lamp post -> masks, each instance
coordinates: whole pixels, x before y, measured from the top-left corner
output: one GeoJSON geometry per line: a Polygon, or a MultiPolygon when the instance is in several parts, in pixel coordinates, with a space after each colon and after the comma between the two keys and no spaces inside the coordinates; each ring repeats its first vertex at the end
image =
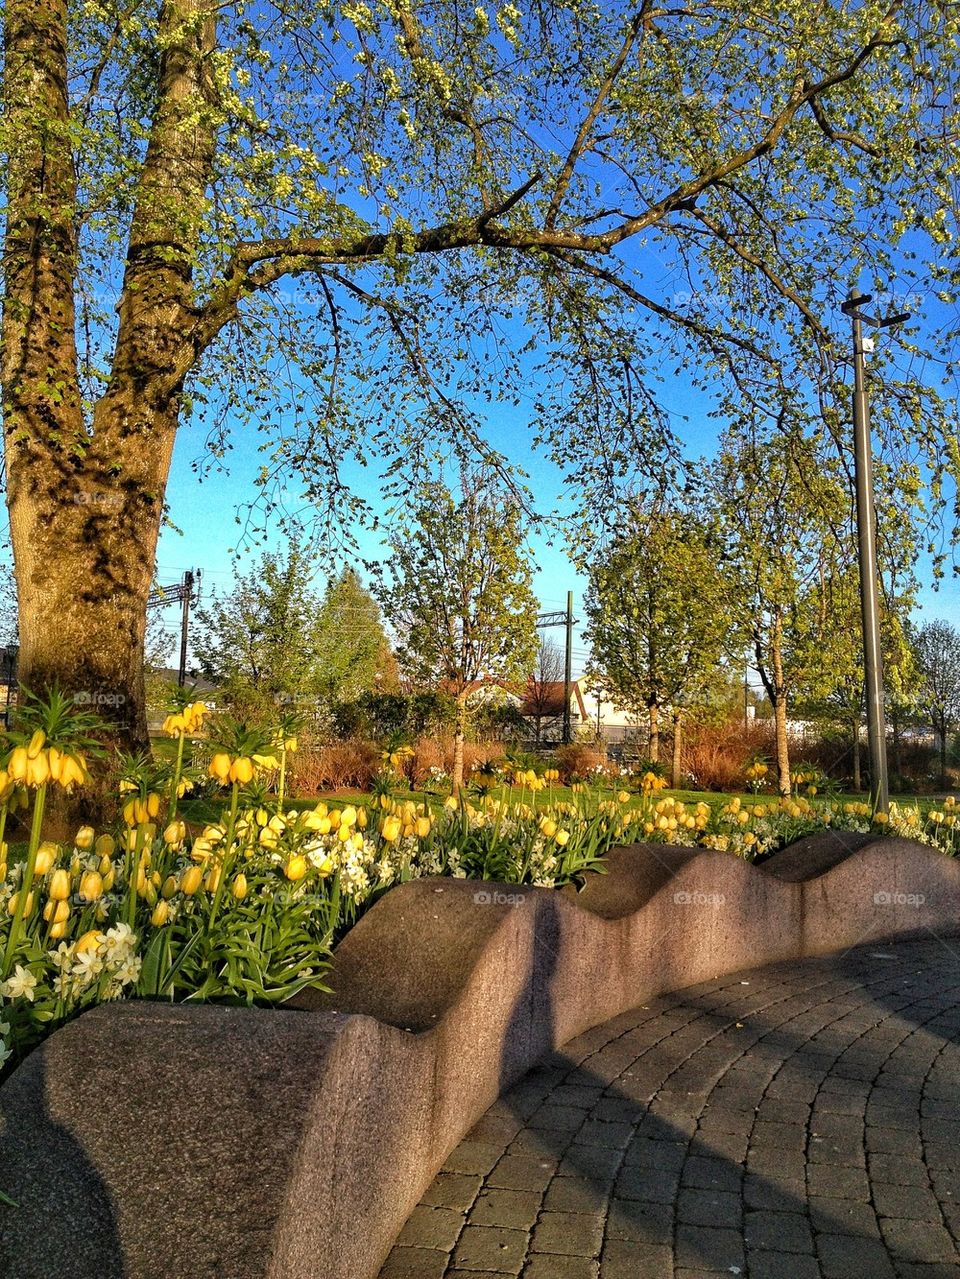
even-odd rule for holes
{"type": "Polygon", "coordinates": [[[873,351],[873,340],[863,338],[863,323],[882,328],[901,323],[910,317],[908,312],[882,319],[861,314],[860,308],[873,299],[853,287],[842,305],[843,312],[851,317],[852,325],[854,370],[853,413],[856,505],[868,737],[872,795],[876,812],[888,813],[889,795],[878,598],[878,571],[873,471],[868,395],[864,375],[864,354],[873,351]]]}

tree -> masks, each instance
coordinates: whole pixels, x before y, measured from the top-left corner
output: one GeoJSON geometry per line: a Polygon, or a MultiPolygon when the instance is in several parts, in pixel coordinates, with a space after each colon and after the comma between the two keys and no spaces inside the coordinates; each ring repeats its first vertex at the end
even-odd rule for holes
{"type": "Polygon", "coordinates": [[[318,596],[305,584],[305,555],[294,546],[285,556],[266,552],[250,572],[239,577],[230,593],[221,598],[215,597],[209,607],[198,611],[194,650],[204,675],[219,685],[226,699],[245,714],[274,716],[278,703],[316,698],[320,685],[317,638],[318,596]]]}
{"type": "Polygon", "coordinates": [[[855,630],[839,624],[831,602],[849,569],[853,552],[850,536],[850,498],[842,479],[818,449],[817,440],[795,432],[781,440],[754,442],[727,438],[717,464],[702,471],[704,482],[712,491],[726,534],[725,568],[730,598],[735,602],[738,628],[748,637],[758,674],[773,709],[778,789],[785,796],[791,792],[787,707],[794,698],[821,699],[832,686],[831,673],[852,668],[859,636],[855,630]]]}
{"type": "Polygon", "coordinates": [[[346,567],[336,580],[330,582],[323,597],[316,625],[315,653],[321,691],[331,706],[354,701],[364,693],[378,691],[391,692],[397,689],[397,668],[385,630],[379,605],[352,568],[346,567]]]}
{"type": "Polygon", "coordinates": [[[948,734],[960,725],[960,631],[942,619],[924,624],[915,635],[914,644],[918,664],[923,676],[921,703],[929,717],[939,740],[941,772],[941,784],[945,787],[949,785],[947,769],[948,747],[948,734]]]}
{"type": "Polygon", "coordinates": [[[531,588],[531,566],[524,547],[524,520],[519,504],[489,468],[463,470],[458,491],[452,491],[441,481],[425,482],[414,494],[404,520],[392,531],[388,583],[381,584],[381,597],[387,617],[400,638],[399,654],[402,664],[419,679],[435,683],[453,696],[456,706],[453,784],[456,790],[463,784],[463,753],[471,688],[480,680],[514,683],[529,671],[536,649],[536,601],[531,588]]]}
{"type": "Polygon", "coordinates": [[[555,726],[558,720],[562,720],[564,711],[564,696],[562,689],[565,673],[565,656],[556,644],[545,638],[541,638],[532,672],[528,677],[523,704],[523,715],[534,720],[535,742],[541,743],[544,730],[555,726]]]}
{"type": "MultiPolygon", "coordinates": [[[[0,372],[9,512],[18,579],[24,682],[121,693],[126,737],[142,745],[144,616],[176,432],[184,421],[206,432],[215,464],[232,447],[227,432],[286,422],[261,473],[264,497],[297,470],[337,537],[345,503],[362,504],[339,477],[338,459],[377,453],[403,486],[440,438],[483,454],[471,401],[478,392],[513,397],[532,383],[530,341],[544,335],[539,358],[552,375],[536,398],[542,439],[561,463],[575,467],[590,512],[604,509],[612,476],[659,469],[670,431],[653,389],[664,350],[696,380],[737,388],[740,399],[784,403],[813,377],[828,400],[842,391],[823,314],[856,269],[904,290],[930,274],[952,288],[949,235],[956,129],[949,105],[957,58],[950,5],[741,4],[662,7],[643,0],[631,14],[574,0],[567,7],[459,4],[428,12],[405,0],[328,6],[305,0],[259,6],[255,22],[239,0],[165,0],[153,11],[114,0],[6,0],[0,143],[5,204],[0,372]],[[676,266],[692,293],[652,297],[641,284],[651,260],[676,266]]],[[[893,439],[923,439],[938,477],[955,467],[941,446],[952,427],[947,412],[926,413],[913,383],[889,380],[874,395],[875,423],[893,439]],[[904,405],[904,432],[884,412],[884,399],[904,405]]]]}
{"type": "Polygon", "coordinates": [[[707,695],[730,638],[730,615],[727,591],[720,572],[721,544],[708,525],[691,510],[671,509],[659,504],[649,511],[637,505],[625,513],[622,530],[589,565],[589,588],[584,602],[591,653],[590,670],[609,697],[636,716],[646,715],[649,723],[649,757],[659,761],[661,710],[671,707],[674,733],[673,784],[678,784],[682,715],[698,699],[707,695]]]}

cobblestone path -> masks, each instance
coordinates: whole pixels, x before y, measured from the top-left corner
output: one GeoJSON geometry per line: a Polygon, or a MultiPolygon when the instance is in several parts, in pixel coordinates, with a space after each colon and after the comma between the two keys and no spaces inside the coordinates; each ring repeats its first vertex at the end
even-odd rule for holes
{"type": "Polygon", "coordinates": [[[735,1275],[763,1279],[958,1279],[960,1261],[960,939],[875,945],[832,958],[742,972],[656,999],[572,1041],[505,1094],[456,1149],[409,1220],[380,1275],[385,1279],[693,1279],[735,1275]]]}

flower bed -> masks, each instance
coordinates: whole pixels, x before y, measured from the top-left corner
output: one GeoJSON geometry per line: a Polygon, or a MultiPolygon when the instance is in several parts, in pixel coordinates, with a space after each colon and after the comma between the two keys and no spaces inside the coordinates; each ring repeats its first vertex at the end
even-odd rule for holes
{"type": "Polygon", "coordinates": [[[195,702],[168,718],[165,728],[178,742],[175,760],[166,768],[143,759],[123,761],[120,771],[120,818],[114,832],[80,828],[71,844],[55,844],[39,838],[48,787],[84,785],[94,724],[63,699],[26,702],[23,731],[12,742],[0,780],[0,840],[10,811],[31,810],[31,838],[23,856],[14,858],[0,842],[0,1074],[13,1068],[45,1035],[84,1009],[123,997],[261,1004],[279,1003],[309,987],[324,990],[332,948],[373,902],[394,885],[423,876],[448,876],[545,887],[579,886],[588,872],[601,872],[611,846],[642,841],[709,848],[751,860],[828,827],[863,832],[889,830],[953,854],[958,842],[953,801],[923,819],[917,810],[892,808],[888,823],[875,822],[868,805],[799,798],[746,806],[736,799],[718,808],[661,795],[663,780],[648,772],[630,789],[611,794],[581,786],[572,800],[551,798],[557,772],[515,771],[507,800],[483,793],[488,779],[481,771],[473,796],[449,800],[438,816],[424,803],[396,800],[383,791],[371,805],[321,803],[299,812],[284,804],[285,759],[297,746],[286,725],[267,735],[223,719],[209,729],[207,776],[226,792],[221,818],[192,833],[178,816],[178,800],[197,780],[184,765],[184,741],[201,730],[206,708],[195,702]]]}

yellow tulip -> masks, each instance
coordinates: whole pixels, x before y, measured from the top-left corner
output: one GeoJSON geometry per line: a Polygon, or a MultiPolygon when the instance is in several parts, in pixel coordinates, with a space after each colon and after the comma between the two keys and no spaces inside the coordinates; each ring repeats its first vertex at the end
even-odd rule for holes
{"type": "Polygon", "coordinates": [[[544,816],[541,820],[539,826],[541,833],[547,838],[551,838],[555,836],[557,832],[557,823],[550,817],[544,816]]]}
{"type": "Polygon", "coordinates": [[[419,817],[416,823],[416,833],[419,839],[423,839],[427,838],[431,831],[432,824],[430,818],[426,817],[419,817]]]}
{"type": "Polygon", "coordinates": [[[198,891],[202,883],[203,869],[201,865],[194,865],[187,868],[181,875],[180,884],[181,891],[187,896],[191,896],[198,891]]]}
{"type": "Polygon", "coordinates": [[[338,841],[345,843],[352,839],[352,833],[351,829],[347,824],[341,823],[337,832],[338,841]]]}
{"type": "Polygon", "coordinates": [[[60,921],[50,925],[49,935],[52,940],[59,940],[66,936],[67,928],[67,921],[60,921]]]}
{"type": "Polygon", "coordinates": [[[162,927],[168,922],[170,915],[170,908],[168,903],[165,899],[161,899],[156,902],[151,915],[151,924],[155,927],[162,927]]]}
{"type": "Polygon", "coordinates": [[[155,793],[149,793],[146,802],[147,813],[149,818],[156,818],[159,812],[160,806],[160,796],[155,793]]]}
{"type": "Polygon", "coordinates": [[[27,748],[27,754],[30,759],[34,759],[38,758],[46,740],[45,732],[41,729],[37,729],[33,734],[27,748]]]}
{"type": "Polygon", "coordinates": [[[169,846],[182,843],[186,834],[186,829],[184,821],[177,819],[168,824],[163,833],[163,842],[169,846]]]}
{"type": "Polygon", "coordinates": [[[297,854],[290,857],[286,863],[284,869],[284,873],[288,880],[295,882],[303,878],[306,874],[308,868],[306,858],[301,855],[297,854]]]}
{"type": "Polygon", "coordinates": [[[207,874],[204,884],[207,891],[211,893],[215,893],[219,885],[222,873],[222,867],[219,863],[215,863],[210,868],[207,874]]]}
{"type": "Polygon", "coordinates": [[[360,830],[364,830],[367,828],[368,820],[367,812],[364,808],[358,809],[356,824],[360,830]]]}
{"type": "Polygon", "coordinates": [[[35,862],[35,875],[39,877],[47,874],[54,867],[59,851],[57,845],[49,841],[45,841],[38,846],[35,862]]]}
{"type": "Polygon", "coordinates": [[[43,918],[48,922],[56,924],[63,923],[69,918],[70,912],[70,907],[68,902],[64,900],[48,900],[43,910],[43,918]]]}
{"type": "Polygon", "coordinates": [[[97,929],[91,929],[80,937],[76,944],[75,951],[78,955],[97,950],[104,940],[104,934],[97,929]]]}
{"type": "Polygon", "coordinates": [[[97,839],[94,846],[95,852],[103,858],[112,856],[116,846],[114,838],[108,834],[102,834],[97,839]]]}
{"type": "Polygon", "coordinates": [[[87,851],[93,847],[95,839],[95,832],[93,828],[89,826],[82,826],[77,832],[74,839],[74,846],[82,851],[87,851]]]}
{"type": "Polygon", "coordinates": [[[570,832],[564,829],[561,829],[557,831],[555,838],[557,844],[562,847],[568,843],[570,836],[570,832]]]}
{"type": "MultiPolygon", "coordinates": [[[[9,897],[7,905],[7,911],[8,915],[12,916],[16,914],[21,895],[20,889],[9,897]]],[[[33,909],[35,901],[35,893],[31,890],[26,896],[24,915],[29,916],[33,909]]]]}
{"type": "Polygon", "coordinates": [[[235,877],[232,888],[232,895],[236,900],[241,901],[248,895],[248,886],[246,877],[243,873],[239,873],[235,877]]]}
{"type": "Polygon", "coordinates": [[[340,817],[340,821],[342,825],[351,826],[356,825],[358,818],[358,811],[353,805],[349,805],[342,810],[340,817]]]}
{"type": "Polygon", "coordinates": [[[71,887],[69,871],[61,868],[53,871],[48,888],[48,895],[51,901],[64,902],[69,898],[71,887]]]}
{"type": "Polygon", "coordinates": [[[109,892],[112,890],[115,880],[115,872],[112,866],[103,878],[103,886],[105,892],[109,892]]]}
{"type": "Polygon", "coordinates": [[[359,850],[363,848],[364,840],[363,835],[358,831],[352,835],[351,841],[353,848],[359,851],[359,850]]]}
{"type": "Polygon", "coordinates": [[[396,816],[389,816],[384,819],[381,829],[381,834],[384,841],[390,843],[394,842],[399,837],[402,827],[401,819],[396,816]]]}

